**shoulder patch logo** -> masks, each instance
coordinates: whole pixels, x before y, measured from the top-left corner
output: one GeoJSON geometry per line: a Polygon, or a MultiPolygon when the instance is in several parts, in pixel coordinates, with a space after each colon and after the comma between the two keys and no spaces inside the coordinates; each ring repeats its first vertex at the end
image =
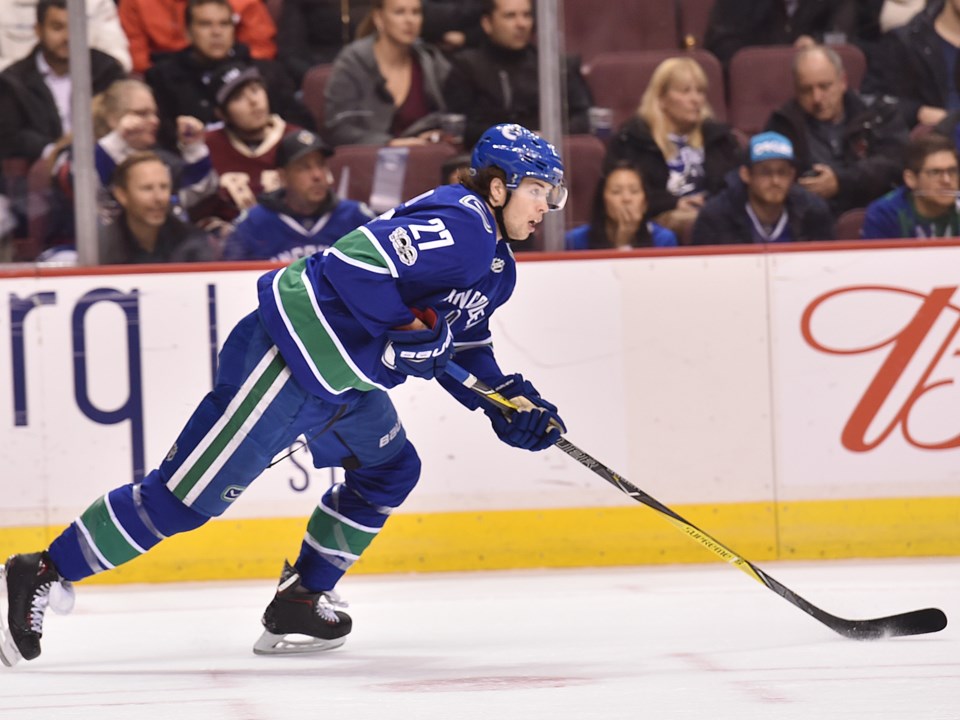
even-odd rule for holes
{"type": "Polygon", "coordinates": [[[490,268],[493,273],[501,273],[505,266],[505,261],[501,258],[495,257],[492,262],[490,268]]]}
{"type": "Polygon", "coordinates": [[[481,199],[474,195],[464,195],[459,201],[459,203],[475,211],[480,217],[487,232],[493,234],[493,229],[488,220],[487,211],[481,199]]]}
{"type": "Polygon", "coordinates": [[[401,262],[411,267],[417,260],[418,256],[418,252],[405,228],[399,227],[390,232],[389,239],[401,262]]]}

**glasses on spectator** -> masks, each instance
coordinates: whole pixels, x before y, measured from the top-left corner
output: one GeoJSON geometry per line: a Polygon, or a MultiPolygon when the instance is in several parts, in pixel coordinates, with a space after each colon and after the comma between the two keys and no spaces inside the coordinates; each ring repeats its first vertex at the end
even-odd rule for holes
{"type": "Polygon", "coordinates": [[[926,177],[936,179],[945,178],[951,180],[956,180],[960,175],[960,167],[956,166],[941,168],[929,168],[921,170],[920,174],[926,177]]]}

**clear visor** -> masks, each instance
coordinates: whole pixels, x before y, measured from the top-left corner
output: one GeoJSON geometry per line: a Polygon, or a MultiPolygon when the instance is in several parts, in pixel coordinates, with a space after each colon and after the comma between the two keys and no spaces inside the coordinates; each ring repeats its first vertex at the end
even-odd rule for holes
{"type": "Polygon", "coordinates": [[[529,182],[527,183],[522,183],[514,192],[525,195],[535,201],[539,202],[541,201],[546,203],[550,211],[562,210],[566,204],[568,193],[567,188],[562,184],[551,186],[545,186],[537,183],[529,182]]]}

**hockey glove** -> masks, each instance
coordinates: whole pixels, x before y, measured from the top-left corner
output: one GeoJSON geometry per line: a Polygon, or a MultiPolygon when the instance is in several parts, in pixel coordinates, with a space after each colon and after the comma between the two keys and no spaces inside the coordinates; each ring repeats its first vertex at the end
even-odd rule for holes
{"type": "Polygon", "coordinates": [[[494,430],[502,441],[514,447],[535,451],[546,449],[556,443],[566,428],[557,411],[557,407],[542,398],[534,386],[518,373],[504,378],[495,388],[498,393],[520,405],[523,409],[507,414],[494,406],[484,407],[484,411],[490,419],[494,430]]]}
{"type": "Polygon", "coordinates": [[[382,362],[389,368],[405,374],[426,379],[431,379],[442,373],[453,354],[453,338],[445,317],[439,316],[432,307],[422,311],[413,309],[414,314],[426,325],[427,329],[413,330],[391,330],[386,333],[388,339],[382,357],[382,362]]]}

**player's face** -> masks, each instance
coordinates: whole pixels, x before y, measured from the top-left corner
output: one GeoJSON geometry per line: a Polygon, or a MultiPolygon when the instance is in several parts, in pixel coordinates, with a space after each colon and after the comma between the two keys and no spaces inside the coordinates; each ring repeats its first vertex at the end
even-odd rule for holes
{"type": "Polygon", "coordinates": [[[754,199],[767,205],[783,205],[790,189],[794,182],[796,173],[794,166],[787,160],[773,159],[759,162],[748,168],[741,168],[741,176],[748,188],[748,194],[754,199]]]}
{"type": "Polygon", "coordinates": [[[660,99],[660,106],[664,115],[677,131],[684,133],[691,131],[701,122],[702,113],[706,102],[706,89],[688,72],[679,72],[668,83],[660,99]]]}
{"type": "Polygon", "coordinates": [[[69,35],[67,10],[60,8],[52,7],[47,9],[42,23],[35,26],[36,34],[44,56],[51,65],[58,64],[65,64],[69,62],[69,35]]]}
{"type": "Polygon", "coordinates": [[[646,211],[647,203],[644,189],[640,176],[636,171],[626,168],[621,168],[610,173],[605,183],[604,190],[604,203],[607,217],[617,219],[627,217],[642,218],[646,211]]]}
{"type": "Polygon", "coordinates": [[[265,128],[269,121],[270,111],[268,96],[264,86],[259,82],[248,82],[233,94],[225,105],[225,113],[231,127],[243,133],[255,134],[265,128]]]}
{"type": "Polygon", "coordinates": [[[504,224],[510,237],[516,239],[525,239],[532,234],[550,208],[547,199],[552,186],[544,181],[533,178],[524,178],[513,193],[503,212],[504,224]]]}
{"type": "Polygon", "coordinates": [[[218,60],[227,57],[234,44],[234,27],[230,8],[214,3],[208,3],[194,7],[192,14],[192,22],[188,29],[188,34],[197,52],[206,58],[218,60]]]}
{"type": "Polygon", "coordinates": [[[375,11],[375,20],[378,31],[381,35],[400,45],[411,45],[419,37],[422,26],[422,11],[421,0],[385,0],[382,9],[375,11]]]}
{"type": "Polygon", "coordinates": [[[129,170],[126,187],[122,188],[114,188],[114,194],[130,219],[154,227],[160,227],[166,220],[170,205],[171,191],[171,182],[169,170],[162,162],[152,160],[139,163],[129,170]]]}
{"type": "Polygon", "coordinates": [[[481,24],[484,31],[494,44],[513,50],[520,50],[524,48],[530,43],[533,27],[532,0],[496,0],[496,6],[491,15],[482,17],[481,24]]]}
{"type": "Polygon", "coordinates": [[[957,203],[957,193],[960,188],[960,181],[957,157],[951,151],[941,151],[929,154],[924,161],[922,169],[916,174],[908,170],[904,172],[904,181],[916,196],[919,209],[926,214],[940,214],[952,208],[957,203]]]}
{"type": "Polygon", "coordinates": [[[327,196],[331,177],[325,162],[325,158],[321,152],[312,152],[288,164],[281,174],[282,181],[287,192],[288,203],[313,205],[320,204],[327,196]]]}
{"type": "Polygon", "coordinates": [[[804,55],[797,65],[795,77],[795,92],[797,101],[805,112],[821,122],[836,122],[842,117],[843,107],[843,96],[847,88],[845,75],[836,68],[822,52],[812,52],[804,55]]]}

